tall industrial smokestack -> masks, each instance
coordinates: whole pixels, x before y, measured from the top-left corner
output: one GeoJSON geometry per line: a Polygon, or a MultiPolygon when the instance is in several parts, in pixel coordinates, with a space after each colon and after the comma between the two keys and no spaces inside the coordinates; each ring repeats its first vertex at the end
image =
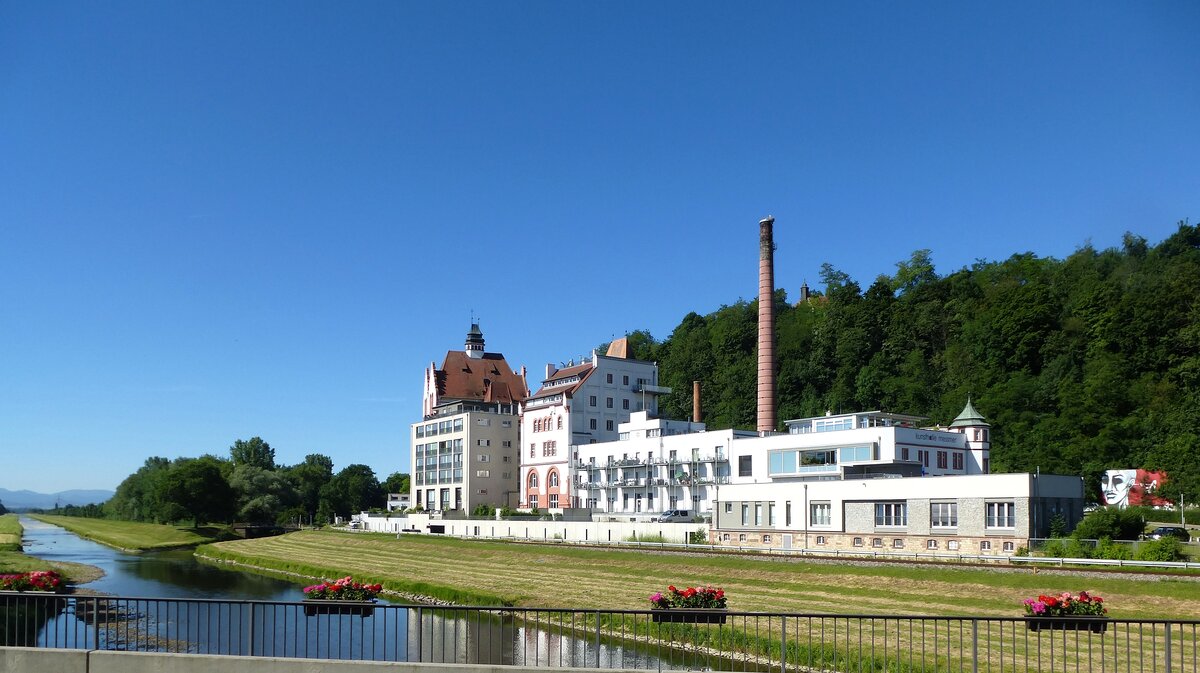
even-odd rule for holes
{"type": "Polygon", "coordinates": [[[760,221],[759,305],[758,328],[758,384],[757,407],[757,430],[761,433],[776,431],[777,424],[776,420],[775,337],[773,253],[774,252],[773,229],[774,218],[769,216],[760,221]]]}
{"type": "Polygon", "coordinates": [[[693,423],[700,423],[702,419],[701,416],[701,396],[700,398],[701,385],[699,380],[693,380],[693,423]]]}

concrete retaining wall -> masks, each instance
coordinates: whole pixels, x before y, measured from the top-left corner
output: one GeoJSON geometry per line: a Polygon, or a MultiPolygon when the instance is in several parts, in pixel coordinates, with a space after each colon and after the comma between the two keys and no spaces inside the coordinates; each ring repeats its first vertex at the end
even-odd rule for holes
{"type": "MultiPolygon", "coordinates": [[[[387,671],[398,673],[543,673],[554,669],[478,664],[447,664],[374,662],[238,656],[121,652],[0,647],[0,672],[27,673],[211,673],[216,670],[225,673],[367,673],[387,671]]],[[[594,669],[572,668],[571,673],[620,673],[620,669],[594,669]]]]}
{"type": "Polygon", "coordinates": [[[409,531],[424,533],[436,532],[448,536],[470,538],[510,538],[537,541],[561,540],[575,542],[595,542],[604,543],[619,542],[635,536],[640,540],[648,536],[661,536],[663,540],[670,543],[685,544],[691,531],[709,531],[705,523],[661,523],[648,521],[626,522],[465,519],[437,519],[425,514],[410,514],[404,517],[376,515],[361,516],[363,530],[390,533],[409,531]]]}

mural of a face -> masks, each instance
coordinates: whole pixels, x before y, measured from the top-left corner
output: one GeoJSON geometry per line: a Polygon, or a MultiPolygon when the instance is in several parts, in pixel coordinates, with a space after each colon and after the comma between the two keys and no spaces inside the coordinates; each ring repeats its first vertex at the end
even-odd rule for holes
{"type": "Polygon", "coordinates": [[[1101,478],[1101,488],[1104,501],[1106,505],[1124,507],[1128,504],[1130,490],[1135,483],[1136,475],[1136,470],[1107,470],[1101,478]]]}

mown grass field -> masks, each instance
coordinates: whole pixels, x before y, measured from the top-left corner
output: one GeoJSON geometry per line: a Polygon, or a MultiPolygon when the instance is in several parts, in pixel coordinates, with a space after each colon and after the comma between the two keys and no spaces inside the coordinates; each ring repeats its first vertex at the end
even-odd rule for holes
{"type": "Polygon", "coordinates": [[[19,551],[23,532],[23,529],[16,514],[5,514],[0,516],[0,551],[19,551]]]}
{"type": "Polygon", "coordinates": [[[64,528],[85,538],[127,551],[142,551],[193,546],[212,541],[214,538],[210,535],[201,534],[189,528],[181,528],[167,525],[89,518],[43,515],[32,515],[31,518],[64,528]]]}
{"type": "Polygon", "coordinates": [[[506,604],[542,607],[641,609],[648,607],[648,595],[669,585],[711,584],[725,588],[731,610],[803,613],[1021,616],[1023,599],[1041,593],[1087,590],[1105,597],[1112,617],[1200,619],[1200,583],[1187,578],[1146,579],[1136,576],[1092,577],[1022,569],[1009,572],[996,567],[968,568],[945,566],[851,565],[724,555],[698,555],[477,541],[421,536],[394,537],[386,535],[307,531],[277,537],[224,542],[202,546],[197,553],[283,571],[330,578],[351,574],[398,591],[431,596],[464,604],[506,604]]]}

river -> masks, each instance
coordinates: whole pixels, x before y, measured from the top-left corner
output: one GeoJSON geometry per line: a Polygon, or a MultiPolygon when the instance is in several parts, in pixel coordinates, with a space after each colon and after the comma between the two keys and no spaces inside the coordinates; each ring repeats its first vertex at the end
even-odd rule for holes
{"type": "Polygon", "coordinates": [[[65,529],[23,517],[25,554],[39,558],[93,565],[104,571],[104,577],[79,587],[88,593],[152,599],[146,601],[105,599],[102,608],[113,613],[96,618],[86,599],[68,601],[59,611],[40,619],[23,644],[49,646],[398,661],[532,665],[593,666],[651,669],[712,668],[713,660],[702,662],[669,648],[636,645],[606,633],[601,637],[576,637],[561,613],[532,612],[532,620],[558,623],[540,628],[513,616],[426,607],[390,607],[386,601],[370,615],[308,614],[296,602],[303,600],[301,579],[294,582],[199,562],[188,549],[131,554],[81,538],[65,529]]]}

